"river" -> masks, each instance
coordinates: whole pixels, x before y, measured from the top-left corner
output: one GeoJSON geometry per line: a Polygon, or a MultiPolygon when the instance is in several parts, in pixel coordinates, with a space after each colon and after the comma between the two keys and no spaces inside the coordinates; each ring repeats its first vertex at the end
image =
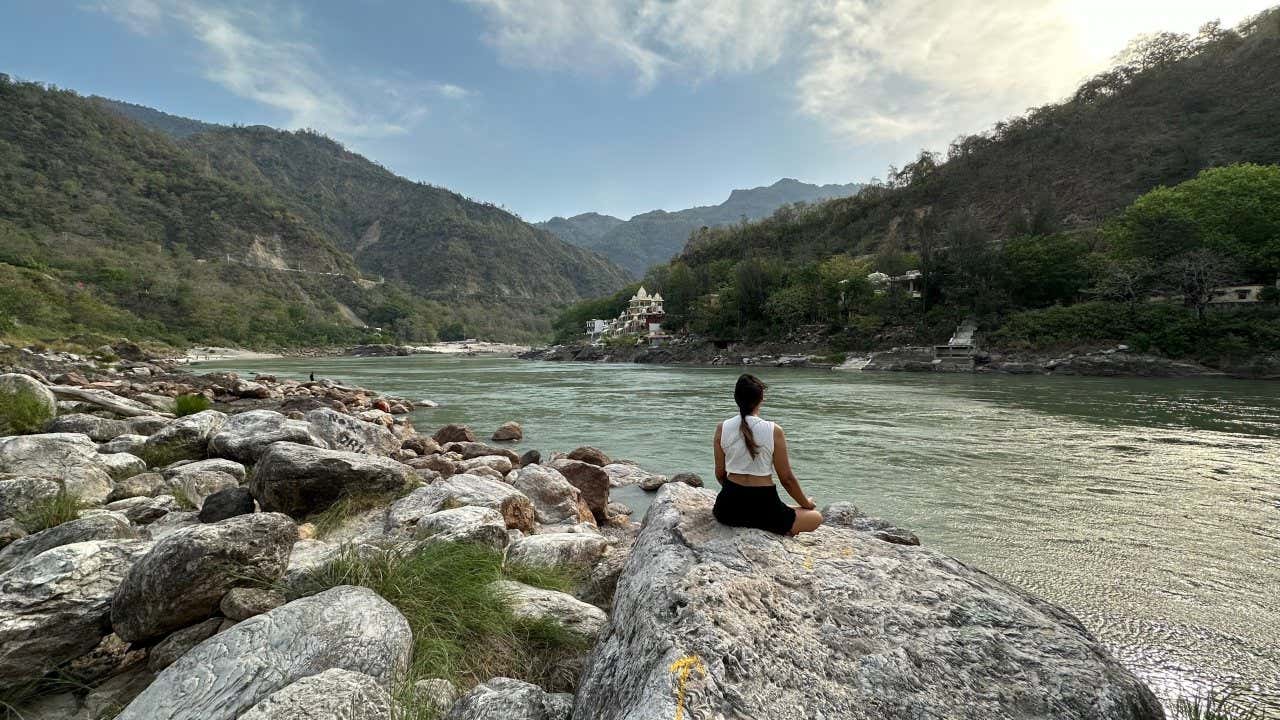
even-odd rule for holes
{"type": "MultiPolygon", "coordinates": [[[[756,373],[770,385],[762,414],[785,427],[801,484],[820,504],[844,499],[917,532],[924,542],[1063,606],[1080,618],[1124,663],[1143,677],[1164,700],[1229,686],[1280,715],[1280,385],[1266,382],[913,374],[869,374],[761,368],[756,373]]],[[[485,437],[507,419],[522,422],[526,438],[518,447],[552,451],[590,444],[659,472],[695,471],[713,486],[710,441],[716,422],[733,414],[732,385],[741,369],[532,362],[510,359],[416,356],[396,358],[279,359],[208,363],[193,368],[262,372],[303,379],[310,373],[404,397],[438,401],[441,407],[415,411],[415,426],[428,432],[447,422],[467,422],[485,437]]],[[[614,495],[642,510],[648,500],[635,488],[614,495]]]]}

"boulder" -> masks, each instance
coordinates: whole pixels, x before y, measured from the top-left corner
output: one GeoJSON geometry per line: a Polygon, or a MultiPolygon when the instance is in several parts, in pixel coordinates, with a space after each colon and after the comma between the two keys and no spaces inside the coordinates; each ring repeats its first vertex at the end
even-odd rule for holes
{"type": "Polygon", "coordinates": [[[564,567],[582,570],[589,569],[605,552],[608,547],[608,541],[599,534],[571,532],[559,532],[525,536],[508,545],[507,562],[514,565],[564,567]]]}
{"type": "Polygon", "coordinates": [[[460,424],[449,424],[440,428],[432,437],[438,444],[442,445],[453,442],[475,442],[477,438],[473,430],[468,426],[460,424]]]}
{"type": "Polygon", "coordinates": [[[34,510],[38,506],[55,498],[62,489],[57,481],[48,478],[24,476],[0,476],[0,518],[22,518],[34,510]]]}
{"type": "Polygon", "coordinates": [[[415,434],[404,439],[401,443],[401,449],[410,450],[421,456],[431,455],[441,452],[441,445],[431,437],[415,434]]]}
{"type": "Polygon", "coordinates": [[[169,424],[170,419],[159,415],[145,414],[126,418],[124,421],[128,427],[128,433],[145,436],[150,436],[158,432],[169,424]]]}
{"type": "Polygon", "coordinates": [[[392,700],[390,694],[373,678],[365,674],[337,668],[331,668],[315,675],[303,678],[273,693],[242,715],[238,720],[310,720],[322,718],[326,720],[392,720],[392,700]]]}
{"type": "Polygon", "coordinates": [[[511,580],[498,580],[489,586],[508,603],[515,617],[532,620],[550,620],[572,633],[594,642],[608,625],[608,617],[601,609],[565,593],[535,587],[511,580]]]}
{"type": "Polygon", "coordinates": [[[113,481],[120,481],[147,472],[147,464],[139,457],[126,452],[119,453],[99,454],[99,461],[113,481]]]}
{"type": "Polygon", "coordinates": [[[57,416],[57,400],[51,391],[39,381],[26,375],[15,373],[0,374],[0,435],[4,435],[39,432],[57,416]]]}
{"type": "Polygon", "coordinates": [[[639,483],[641,490],[653,492],[671,480],[668,476],[650,473],[646,473],[639,483]]]}
{"type": "Polygon", "coordinates": [[[228,417],[224,413],[214,410],[206,410],[175,419],[147,438],[142,451],[143,457],[153,466],[165,466],[177,460],[198,460],[206,457],[210,439],[219,432],[228,417]]]}
{"type": "Polygon", "coordinates": [[[465,473],[469,473],[481,467],[485,467],[497,472],[500,477],[504,477],[507,473],[511,472],[514,466],[511,460],[507,457],[494,455],[487,455],[463,461],[460,465],[459,472],[465,473]]]}
{"type": "Polygon", "coordinates": [[[395,607],[365,587],[340,586],[303,598],[237,624],[197,645],[158,675],[155,681],[119,714],[115,720],[234,720],[275,692],[299,680],[336,668],[368,674],[381,686],[388,689],[403,676],[411,656],[413,640],[408,623],[395,607]]]}
{"type": "Polygon", "coordinates": [[[300,539],[294,546],[291,553],[289,563],[284,576],[284,585],[293,586],[311,573],[339,556],[344,549],[342,545],[314,539],[300,539]]]}
{"type": "Polygon", "coordinates": [[[458,691],[450,681],[440,678],[429,678],[413,682],[413,694],[417,705],[434,711],[433,717],[444,714],[454,703],[458,697],[458,691]]]}
{"type": "Polygon", "coordinates": [[[1094,720],[1158,720],[1164,717],[1156,698],[1066,611],[935,551],[880,542],[864,533],[827,526],[793,539],[719,524],[710,515],[715,493],[670,483],[657,495],[619,583],[610,627],[598,643],[579,686],[573,715],[594,720],[665,720],[682,711],[690,717],[749,717],[765,720],[791,719],[800,707],[808,717],[1087,718],[1094,720]]]}
{"type": "Polygon", "coordinates": [[[110,419],[86,413],[73,413],[56,417],[49,423],[47,431],[53,433],[77,433],[86,435],[96,442],[105,443],[129,432],[128,424],[122,420],[110,419]]]}
{"type": "Polygon", "coordinates": [[[685,472],[679,473],[671,477],[671,482],[679,482],[693,487],[700,488],[705,486],[700,476],[695,473],[685,472]]]}
{"type": "Polygon", "coordinates": [[[533,530],[535,515],[531,501],[515,488],[498,480],[463,474],[454,476],[417,489],[394,503],[388,513],[386,525],[388,531],[409,531],[424,517],[441,510],[471,505],[490,508],[501,513],[507,527],[528,531],[533,530]]]}
{"type": "Polygon", "coordinates": [[[609,502],[610,481],[609,476],[601,467],[581,461],[570,459],[560,459],[552,462],[551,466],[560,472],[573,485],[581,491],[582,497],[598,522],[603,522],[607,516],[606,508],[609,502]]]}
{"type": "Polygon", "coordinates": [[[865,516],[857,506],[848,502],[837,502],[826,505],[822,510],[824,524],[832,526],[843,527],[870,534],[882,541],[905,545],[920,545],[920,539],[911,531],[897,526],[885,520],[865,516]]]}
{"type": "Polygon", "coordinates": [[[198,517],[196,512],[178,510],[169,512],[162,517],[147,525],[143,529],[145,537],[154,541],[158,541],[178,531],[195,525],[199,523],[198,517]]]}
{"type": "Polygon", "coordinates": [[[319,408],[306,413],[306,420],[315,434],[323,440],[330,449],[387,456],[401,447],[401,442],[383,425],[367,422],[351,416],[340,413],[330,408],[319,408]]]}
{"type": "Polygon", "coordinates": [[[520,441],[523,437],[522,427],[519,422],[512,421],[508,421],[502,425],[495,431],[491,437],[493,441],[507,442],[520,441]]]}
{"type": "Polygon", "coordinates": [[[149,544],[143,541],[104,540],[75,543],[53,548],[34,556],[5,573],[0,584],[0,689],[11,688],[39,678],[51,670],[92,650],[111,631],[108,622],[112,595],[133,562],[148,550],[149,544]]]}
{"type": "Polygon", "coordinates": [[[592,517],[589,509],[581,498],[581,492],[575,487],[556,469],[532,463],[519,469],[512,481],[512,486],[528,497],[532,503],[538,522],[544,524],[574,523],[587,520],[592,517]]]}
{"type": "Polygon", "coordinates": [[[319,447],[329,447],[327,443],[308,422],[290,419],[278,412],[262,409],[231,415],[209,442],[209,455],[249,463],[255,463],[272,443],[283,441],[319,447]]]}
{"type": "Polygon", "coordinates": [[[293,443],[274,443],[260,459],[249,485],[252,493],[264,510],[283,512],[298,518],[324,510],[342,497],[361,494],[389,493],[401,490],[414,477],[409,467],[388,458],[350,452],[317,448],[293,443]]]}
{"type": "Polygon", "coordinates": [[[565,702],[561,694],[548,693],[536,685],[510,678],[497,677],[477,686],[457,700],[443,720],[568,720],[571,706],[565,702]]]}
{"type": "Polygon", "coordinates": [[[108,454],[113,453],[128,453],[137,456],[141,453],[144,447],[147,436],[137,434],[125,433],[99,445],[98,449],[100,453],[108,454]]]}
{"type": "Polygon", "coordinates": [[[243,482],[247,475],[245,466],[239,462],[222,458],[212,458],[204,460],[178,463],[164,468],[163,475],[168,480],[174,480],[187,473],[214,471],[225,473],[234,477],[239,482],[243,482]]]}
{"type": "Polygon", "coordinates": [[[169,485],[160,473],[141,473],[116,482],[107,500],[111,502],[134,497],[153,497],[169,490],[169,485]]]}
{"type": "Polygon", "coordinates": [[[434,454],[411,459],[407,464],[411,467],[418,470],[428,470],[437,473],[443,477],[447,477],[459,473],[458,463],[441,455],[434,454]]]}
{"type": "Polygon", "coordinates": [[[222,598],[219,604],[219,608],[223,616],[230,620],[238,622],[265,613],[286,603],[284,596],[273,590],[263,588],[243,587],[236,587],[228,591],[222,598]]]}
{"type": "Polygon", "coordinates": [[[499,550],[505,548],[508,542],[507,528],[505,520],[500,512],[492,508],[469,505],[440,511],[421,517],[416,524],[414,531],[414,538],[450,542],[465,542],[489,546],[499,550]]]}
{"type": "Polygon", "coordinates": [[[215,523],[229,518],[253,513],[255,509],[255,500],[247,487],[232,487],[214,492],[205,498],[198,515],[199,521],[203,523],[215,523]]]}
{"type": "Polygon", "coordinates": [[[480,464],[468,470],[463,470],[466,474],[505,482],[506,476],[497,470],[485,464],[480,464]]]}
{"type": "Polygon", "coordinates": [[[150,649],[148,653],[148,669],[154,673],[159,673],[197,645],[215,634],[224,619],[220,617],[215,617],[173,632],[150,649]]]}
{"type": "Polygon", "coordinates": [[[630,485],[638,485],[652,475],[636,464],[629,462],[612,462],[601,467],[609,477],[611,487],[618,487],[630,485]]]}
{"type": "Polygon", "coordinates": [[[176,474],[168,481],[170,493],[185,500],[185,504],[189,504],[192,508],[197,510],[201,509],[207,497],[218,492],[239,487],[239,481],[233,475],[217,470],[195,470],[176,474]]]}
{"type": "Polygon", "coordinates": [[[121,514],[135,525],[148,525],[181,508],[177,500],[171,495],[165,494],[152,497],[132,497],[112,502],[105,506],[106,510],[121,514]]]}
{"type": "Polygon", "coordinates": [[[607,611],[612,608],[618,582],[633,545],[620,543],[607,551],[591,568],[586,580],[578,590],[579,598],[607,611]]]}
{"type": "Polygon", "coordinates": [[[290,550],[297,537],[295,524],[287,517],[275,512],[234,517],[219,523],[197,525],[181,529],[157,542],[150,552],[131,567],[112,600],[111,621],[116,633],[127,642],[139,642],[159,638],[173,631],[206,619],[215,613],[224,594],[232,588],[256,581],[270,582],[279,578],[287,567],[290,550]]]}
{"type": "Polygon", "coordinates": [[[56,478],[68,493],[88,504],[102,504],[111,493],[112,481],[96,445],[87,436],[73,433],[50,433],[0,438],[0,472],[26,476],[56,478]]]}
{"type": "Polygon", "coordinates": [[[465,460],[489,456],[499,456],[507,458],[514,465],[519,462],[519,456],[515,452],[505,448],[501,448],[477,442],[452,442],[444,445],[442,449],[445,453],[456,452],[465,460]]]}
{"type": "Polygon", "coordinates": [[[137,535],[126,516],[113,512],[103,512],[72,520],[16,540],[0,550],[0,573],[5,572],[31,558],[53,548],[75,543],[99,540],[136,539],[137,535]]]}
{"type": "Polygon", "coordinates": [[[518,466],[523,467],[541,462],[541,455],[539,451],[535,449],[531,449],[519,456],[518,466]]]}
{"type": "Polygon", "coordinates": [[[600,467],[610,464],[610,460],[608,456],[599,449],[589,446],[581,446],[568,453],[567,459],[585,462],[600,467]]]}
{"type": "Polygon", "coordinates": [[[14,542],[27,536],[27,533],[20,523],[11,518],[0,520],[0,548],[6,547],[14,542]]]}

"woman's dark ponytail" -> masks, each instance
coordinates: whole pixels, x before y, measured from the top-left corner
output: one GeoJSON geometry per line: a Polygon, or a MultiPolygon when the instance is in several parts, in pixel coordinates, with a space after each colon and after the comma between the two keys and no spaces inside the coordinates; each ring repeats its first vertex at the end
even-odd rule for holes
{"type": "Polygon", "coordinates": [[[751,374],[743,374],[738,378],[734,392],[734,398],[741,416],[740,429],[746,446],[752,458],[756,457],[758,453],[758,446],[748,423],[747,417],[757,409],[763,400],[765,390],[767,386],[760,380],[751,374]]]}

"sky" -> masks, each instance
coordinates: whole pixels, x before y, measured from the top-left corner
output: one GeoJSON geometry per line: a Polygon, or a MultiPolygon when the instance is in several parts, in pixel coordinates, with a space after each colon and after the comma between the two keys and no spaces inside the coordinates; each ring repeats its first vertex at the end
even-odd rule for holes
{"type": "Polygon", "coordinates": [[[942,150],[952,139],[1069,95],[1080,82],[1103,68],[1137,35],[1162,31],[1192,32],[1209,19],[1233,26],[1275,0],[594,0],[4,0],[0,20],[0,72],[212,122],[317,129],[401,175],[500,205],[531,221],[595,210],[625,218],[649,210],[721,203],[732,189],[771,184],[783,176],[818,183],[864,182],[910,160],[923,148],[942,150]]]}

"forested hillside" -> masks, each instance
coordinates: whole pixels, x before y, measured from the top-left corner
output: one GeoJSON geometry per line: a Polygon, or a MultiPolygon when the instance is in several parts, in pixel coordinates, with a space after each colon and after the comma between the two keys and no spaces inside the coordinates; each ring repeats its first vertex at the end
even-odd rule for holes
{"type": "Polygon", "coordinates": [[[624,283],[624,273],[596,255],[568,245],[497,208],[474,203],[448,191],[404,180],[315,133],[183,124],[173,116],[134,107],[131,115],[177,135],[205,126],[182,140],[120,115],[122,106],[0,76],[0,334],[29,341],[78,334],[154,338],[177,344],[196,341],[278,346],[351,342],[374,339],[418,341],[469,334],[508,339],[534,339],[547,332],[554,308],[581,297],[609,291],[624,283]]]}
{"type": "Polygon", "coordinates": [[[703,227],[715,227],[764,218],[783,206],[799,203],[809,203],[854,195],[864,186],[857,184],[835,185],[813,185],[785,177],[771,186],[733,190],[727,200],[719,205],[695,207],[673,212],[657,210],[637,215],[626,221],[611,216],[587,213],[569,218],[557,217],[538,225],[570,243],[596,251],[639,277],[651,266],[666,262],[682,249],[692,233],[703,227]]]}
{"type": "MultiPolygon", "coordinates": [[[[660,289],[667,301],[668,325],[726,339],[775,340],[819,335],[831,348],[855,350],[943,342],[964,316],[977,317],[990,347],[1048,349],[1126,341],[1154,351],[1214,361],[1280,350],[1280,313],[1259,305],[1245,314],[1204,314],[1213,286],[1237,283],[1274,284],[1280,267],[1280,140],[1274,119],[1280,116],[1280,11],[1273,10],[1232,31],[1208,24],[1197,36],[1163,34],[1136,45],[1117,67],[1086,82],[1071,98],[953,142],[945,157],[926,153],[902,169],[891,169],[888,182],[847,198],[799,209],[787,207],[759,222],[699,231],[675,261],[649,271],[645,286],[660,289]],[[921,270],[920,299],[889,286],[873,287],[868,274],[897,275],[909,269],[921,270]],[[1147,303],[1154,294],[1169,302],[1147,303]]],[[[610,310],[589,302],[562,316],[558,327],[572,329],[579,315],[610,310]]]]}

